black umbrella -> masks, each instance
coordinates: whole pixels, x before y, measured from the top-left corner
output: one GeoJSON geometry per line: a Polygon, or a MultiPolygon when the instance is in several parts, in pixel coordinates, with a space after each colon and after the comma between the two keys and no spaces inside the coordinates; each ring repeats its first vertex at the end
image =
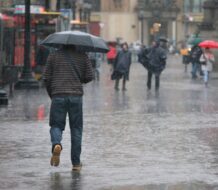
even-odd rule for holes
{"type": "Polygon", "coordinates": [[[106,53],[110,50],[109,49],[106,43],[102,38],[92,35],[91,34],[79,31],[65,31],[61,32],[58,32],[51,34],[44,40],[43,40],[41,44],[53,46],[58,45],[75,45],[78,50],[89,52],[99,52],[106,53]]]}

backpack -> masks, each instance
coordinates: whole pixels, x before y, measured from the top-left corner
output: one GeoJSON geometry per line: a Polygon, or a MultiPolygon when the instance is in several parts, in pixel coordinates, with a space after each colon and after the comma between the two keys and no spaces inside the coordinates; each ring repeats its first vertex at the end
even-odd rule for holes
{"type": "Polygon", "coordinates": [[[190,57],[192,62],[199,62],[200,57],[202,53],[202,51],[200,47],[196,46],[194,46],[191,51],[190,57]]]}
{"type": "Polygon", "coordinates": [[[148,48],[145,48],[141,49],[141,50],[138,55],[138,62],[142,64],[145,68],[148,68],[149,62],[149,57],[148,56],[150,52],[150,49],[148,48]]]}

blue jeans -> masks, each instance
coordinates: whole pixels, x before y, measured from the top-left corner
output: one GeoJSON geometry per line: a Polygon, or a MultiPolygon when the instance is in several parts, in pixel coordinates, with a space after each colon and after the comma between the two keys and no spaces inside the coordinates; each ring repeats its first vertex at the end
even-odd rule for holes
{"type": "Polygon", "coordinates": [[[196,62],[193,62],[192,65],[192,78],[196,78],[197,76],[197,72],[200,68],[200,64],[196,62]]]}
{"type": "Polygon", "coordinates": [[[203,71],[204,75],[204,82],[207,83],[209,78],[209,71],[205,70],[203,71]]]}
{"type": "Polygon", "coordinates": [[[50,132],[52,145],[54,148],[54,145],[59,144],[61,145],[62,135],[63,131],[65,130],[66,118],[67,112],[69,117],[69,122],[71,134],[71,161],[73,165],[81,164],[80,163],[81,146],[82,142],[83,122],[82,100],[82,96],[59,96],[61,97],[56,97],[52,98],[52,101],[50,111],[50,119],[49,123],[51,127],[50,132]]]}

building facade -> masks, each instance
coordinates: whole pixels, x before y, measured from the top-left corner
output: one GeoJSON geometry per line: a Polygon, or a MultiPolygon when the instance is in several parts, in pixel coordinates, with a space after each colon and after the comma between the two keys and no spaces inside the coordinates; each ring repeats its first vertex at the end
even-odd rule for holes
{"type": "Polygon", "coordinates": [[[139,27],[138,29],[139,21],[135,9],[137,5],[137,0],[102,0],[99,2],[100,6],[100,11],[98,11],[92,10],[91,21],[92,22],[96,22],[100,26],[99,31],[99,35],[101,35],[105,40],[110,41],[127,41],[128,43],[133,42],[139,40],[139,27]]]}
{"type": "MultiPolygon", "coordinates": [[[[216,0],[206,0],[203,7],[204,9],[204,17],[203,21],[199,26],[199,34],[202,38],[203,39],[208,39],[218,41],[218,23],[217,19],[213,19],[218,17],[218,1],[216,0]]],[[[217,51],[213,51],[213,54],[214,52],[216,63],[218,59],[218,53],[217,51]]],[[[218,71],[218,64],[214,64],[214,70],[218,71]]]]}
{"type": "Polygon", "coordinates": [[[100,0],[98,3],[98,7],[100,4],[100,10],[92,11],[91,17],[95,22],[99,24],[99,34],[105,39],[109,41],[116,41],[118,38],[129,43],[137,41],[140,41],[146,44],[152,43],[150,42],[160,36],[164,36],[168,38],[172,43],[176,44],[181,41],[186,40],[191,34],[196,33],[197,27],[203,20],[203,5],[205,0],[106,0],[100,0]]]}

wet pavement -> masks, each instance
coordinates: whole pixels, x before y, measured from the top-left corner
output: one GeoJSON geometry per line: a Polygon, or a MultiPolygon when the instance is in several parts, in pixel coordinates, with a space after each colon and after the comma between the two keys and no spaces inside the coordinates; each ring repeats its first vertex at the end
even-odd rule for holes
{"type": "Polygon", "coordinates": [[[146,70],[139,64],[133,63],[130,74],[130,80],[127,84],[127,91],[114,91],[113,83],[110,79],[110,72],[107,64],[102,65],[101,78],[99,82],[95,81],[85,86],[84,105],[84,129],[82,158],[83,168],[80,174],[71,172],[70,153],[70,140],[68,123],[64,135],[63,144],[64,148],[61,155],[61,165],[56,168],[49,166],[51,152],[48,121],[50,101],[44,89],[37,90],[15,91],[13,97],[9,101],[8,107],[0,107],[1,132],[0,137],[0,190],[7,190],[126,190],[218,190],[218,84],[218,74],[213,72],[208,88],[204,87],[202,79],[191,80],[190,71],[185,73],[180,57],[173,56],[169,58],[167,67],[161,77],[161,86],[159,92],[155,92],[154,88],[148,91],[146,87],[146,70]]]}

